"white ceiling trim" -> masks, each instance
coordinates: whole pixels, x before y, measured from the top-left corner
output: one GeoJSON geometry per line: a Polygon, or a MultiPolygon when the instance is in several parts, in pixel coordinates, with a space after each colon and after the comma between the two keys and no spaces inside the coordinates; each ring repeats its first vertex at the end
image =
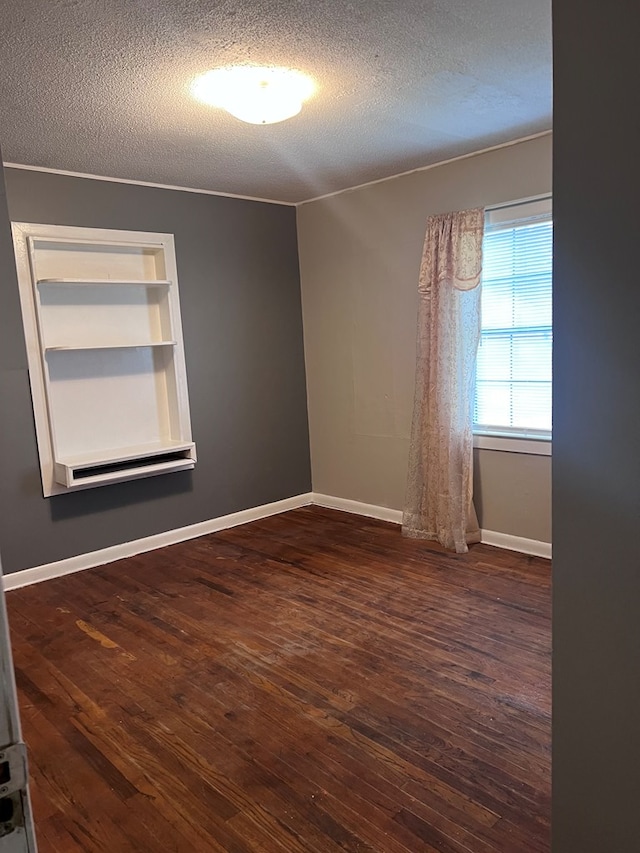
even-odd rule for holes
{"type": "Polygon", "coordinates": [[[3,162],[4,168],[8,168],[39,172],[109,182],[156,188],[168,190],[218,196],[258,202],[288,206],[296,206],[297,203],[230,193],[204,189],[157,183],[77,172],[46,167],[28,165],[10,162],[3,162]]]}
{"type": "Polygon", "coordinates": [[[218,196],[278,205],[298,207],[305,204],[336,196],[404,176],[421,172],[473,157],[516,145],[528,141],[547,136],[552,134],[552,129],[523,137],[503,143],[413,169],[349,187],[329,193],[296,202],[285,201],[223,192],[198,188],[188,187],[106,176],[10,162],[3,162],[4,168],[8,168],[39,172],[108,182],[150,187],[168,190],[218,196]]]}
{"type": "Polygon", "coordinates": [[[421,172],[497,150],[510,147],[525,142],[550,135],[554,132],[551,129],[499,144],[420,167],[346,188],[294,203],[296,207],[356,190],[408,175],[421,172]]]}

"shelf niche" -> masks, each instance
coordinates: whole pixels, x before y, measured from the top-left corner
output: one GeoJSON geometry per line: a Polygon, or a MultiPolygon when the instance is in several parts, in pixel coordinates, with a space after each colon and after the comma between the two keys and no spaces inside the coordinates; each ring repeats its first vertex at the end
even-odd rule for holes
{"type": "Polygon", "coordinates": [[[192,440],[173,235],[19,223],[12,224],[43,487],[46,496],[195,467],[195,445],[192,440]]]}

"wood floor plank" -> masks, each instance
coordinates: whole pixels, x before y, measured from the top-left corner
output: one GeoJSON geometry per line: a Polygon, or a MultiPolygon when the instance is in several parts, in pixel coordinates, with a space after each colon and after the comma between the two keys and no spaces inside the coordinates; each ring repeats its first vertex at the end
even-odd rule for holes
{"type": "Polygon", "coordinates": [[[550,808],[550,570],[548,561],[478,545],[465,555],[449,554],[431,543],[402,538],[398,526],[311,506],[7,594],[24,733],[30,752],[34,812],[41,853],[166,853],[306,853],[336,853],[340,850],[382,853],[548,853],[550,808]]]}

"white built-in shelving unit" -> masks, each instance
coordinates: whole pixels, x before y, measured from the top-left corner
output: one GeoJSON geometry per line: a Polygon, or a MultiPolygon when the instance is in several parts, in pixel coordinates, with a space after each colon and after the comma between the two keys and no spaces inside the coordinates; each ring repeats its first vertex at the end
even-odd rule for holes
{"type": "Polygon", "coordinates": [[[173,235],[22,223],[14,223],[13,232],[43,486],[45,496],[194,467],[196,456],[191,431],[173,235]]]}

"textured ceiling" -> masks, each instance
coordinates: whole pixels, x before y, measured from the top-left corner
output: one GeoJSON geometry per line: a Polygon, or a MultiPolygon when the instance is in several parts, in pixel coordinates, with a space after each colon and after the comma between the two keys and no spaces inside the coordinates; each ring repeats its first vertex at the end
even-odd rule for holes
{"type": "Polygon", "coordinates": [[[136,180],[190,187],[285,201],[299,201],[543,131],[551,127],[551,45],[550,0],[251,0],[3,0],[0,36],[0,139],[5,161],[136,180]],[[188,90],[193,77],[211,68],[232,63],[292,65],[314,77],[319,87],[300,115],[279,125],[247,126],[221,111],[193,101],[188,90]]]}

